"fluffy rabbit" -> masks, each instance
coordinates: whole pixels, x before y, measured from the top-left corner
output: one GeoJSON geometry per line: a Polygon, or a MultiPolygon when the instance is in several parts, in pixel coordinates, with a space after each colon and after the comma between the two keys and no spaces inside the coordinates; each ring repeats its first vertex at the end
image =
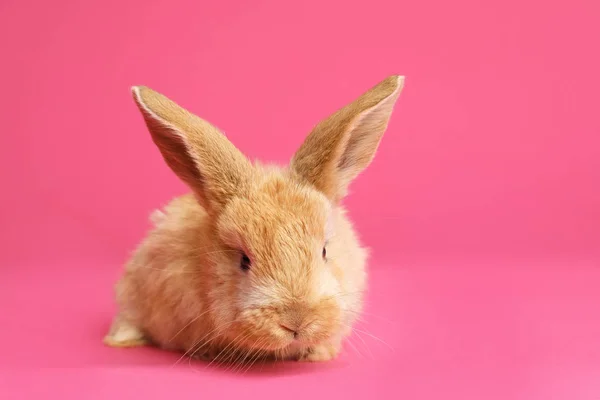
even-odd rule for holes
{"type": "Polygon", "coordinates": [[[403,86],[403,77],[391,76],[317,125],[285,168],[265,166],[250,162],[217,128],[185,110],[170,100],[146,87],[133,87],[133,96],[155,143],[169,167],[191,188],[191,194],[177,198],[151,216],[153,228],[133,254],[115,288],[119,311],[105,340],[106,344],[117,347],[130,347],[148,344],[211,360],[241,362],[261,358],[284,360],[324,361],[336,357],[361,310],[366,278],[365,264],[368,253],[361,246],[341,204],[350,183],[371,161],[387,126],[395,103],[403,86]]]}

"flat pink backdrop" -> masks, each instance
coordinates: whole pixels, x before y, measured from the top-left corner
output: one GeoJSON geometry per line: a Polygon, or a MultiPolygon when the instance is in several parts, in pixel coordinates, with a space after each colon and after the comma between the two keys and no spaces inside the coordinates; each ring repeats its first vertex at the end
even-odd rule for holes
{"type": "Polygon", "coordinates": [[[594,0],[548,1],[335,1],[52,1],[3,0],[0,4],[0,89],[0,176],[3,184],[0,208],[0,305],[0,391],[8,399],[56,396],[60,398],[189,398],[270,397],[301,398],[330,396],[421,399],[600,399],[600,117],[598,113],[600,86],[600,4],[594,0]],[[242,376],[185,362],[178,368],[170,368],[178,356],[146,349],[123,351],[105,348],[99,343],[114,311],[111,288],[128,253],[147,230],[147,213],[185,190],[161,160],[130,97],[129,87],[137,83],[153,87],[222,128],[236,145],[250,157],[286,163],[314,124],[391,73],[406,75],[406,86],[373,165],[354,183],[348,205],[366,243],[374,249],[369,315],[340,360],[324,365],[268,367],[242,376]]]}

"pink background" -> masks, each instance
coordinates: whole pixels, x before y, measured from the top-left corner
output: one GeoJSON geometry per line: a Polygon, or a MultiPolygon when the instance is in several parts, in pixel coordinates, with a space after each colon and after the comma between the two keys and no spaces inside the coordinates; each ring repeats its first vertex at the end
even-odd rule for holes
{"type": "Polygon", "coordinates": [[[600,87],[600,6],[594,0],[485,2],[477,0],[263,1],[50,1],[4,0],[0,4],[0,127],[0,176],[3,184],[0,205],[0,397],[8,399],[49,398],[73,399],[138,398],[319,398],[470,399],[600,399],[600,118],[598,110],[600,87]],[[267,366],[240,375],[186,361],[171,369],[178,356],[150,349],[116,350],[100,344],[114,310],[112,286],[128,253],[146,231],[148,212],[186,189],[163,164],[130,97],[129,86],[142,83],[162,92],[222,128],[239,148],[253,158],[285,162],[316,122],[391,73],[406,75],[406,86],[375,161],[354,185],[348,204],[364,239],[374,252],[368,312],[341,358],[328,364],[267,366]]]}

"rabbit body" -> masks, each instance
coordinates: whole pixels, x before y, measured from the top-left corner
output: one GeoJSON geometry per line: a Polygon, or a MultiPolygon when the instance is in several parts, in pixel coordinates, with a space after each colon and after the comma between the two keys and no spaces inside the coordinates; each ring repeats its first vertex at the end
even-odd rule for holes
{"type": "Polygon", "coordinates": [[[341,203],[348,185],[371,161],[387,126],[395,102],[403,86],[403,78],[392,76],[316,126],[286,168],[250,163],[217,129],[156,92],[144,87],[133,88],[134,98],[145,120],[153,139],[168,165],[191,189],[192,193],[173,199],[164,209],[155,211],[150,217],[153,227],[132,255],[115,289],[119,311],[105,340],[109,346],[130,347],[150,344],[205,359],[237,363],[260,359],[323,361],[335,358],[361,312],[366,282],[367,251],[362,247],[341,203]]]}

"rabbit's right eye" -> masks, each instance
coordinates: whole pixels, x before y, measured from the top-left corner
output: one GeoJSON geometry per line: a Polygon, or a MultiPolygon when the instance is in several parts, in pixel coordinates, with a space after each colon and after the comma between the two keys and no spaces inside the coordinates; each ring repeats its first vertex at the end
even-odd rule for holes
{"type": "Polygon", "coordinates": [[[251,261],[247,255],[243,253],[242,252],[242,257],[240,263],[240,268],[244,271],[246,271],[250,269],[251,265],[251,261]]]}

